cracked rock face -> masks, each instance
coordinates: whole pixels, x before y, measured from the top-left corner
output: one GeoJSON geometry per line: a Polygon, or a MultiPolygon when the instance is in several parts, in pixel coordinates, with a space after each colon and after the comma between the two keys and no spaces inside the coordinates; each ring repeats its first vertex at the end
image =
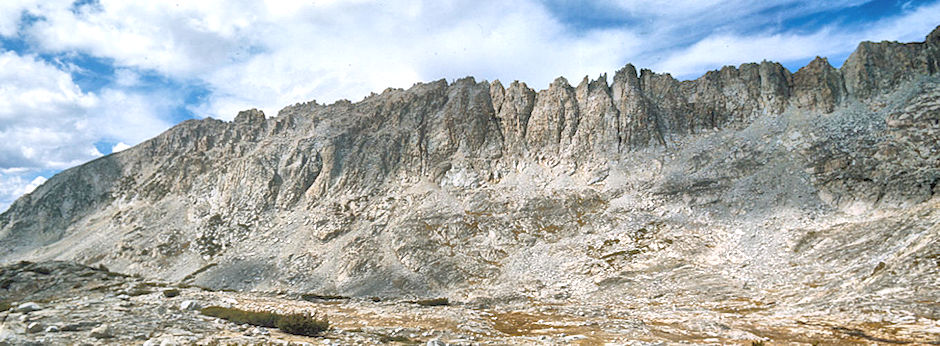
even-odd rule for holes
{"type": "Polygon", "coordinates": [[[739,297],[771,299],[790,309],[816,309],[827,304],[856,308],[871,301],[907,309],[926,318],[939,318],[935,307],[915,302],[939,299],[937,200],[940,178],[940,75],[940,34],[936,30],[922,43],[862,43],[839,70],[820,57],[795,73],[771,61],[723,68],[688,82],[627,65],[611,78],[585,79],[574,87],[561,77],[539,92],[522,83],[478,82],[472,78],[417,84],[408,90],[392,89],[357,102],[295,104],[268,118],[258,110],[240,112],[232,123],[209,119],[187,121],[142,144],[62,172],[12,205],[0,218],[0,261],[68,260],[143,276],[237,290],[280,290],[354,296],[439,297],[478,303],[533,300],[549,302],[615,301],[623,296],[680,296],[707,302],[739,297]],[[889,301],[875,298],[916,285],[921,288],[889,301]]]}

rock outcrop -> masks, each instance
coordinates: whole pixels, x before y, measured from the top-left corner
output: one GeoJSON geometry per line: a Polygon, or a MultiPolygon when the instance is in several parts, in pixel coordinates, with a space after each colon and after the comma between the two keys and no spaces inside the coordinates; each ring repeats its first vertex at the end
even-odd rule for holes
{"type": "MultiPolygon", "coordinates": [[[[447,296],[464,300],[511,299],[568,300],[622,294],[754,295],[744,287],[790,289],[803,284],[822,290],[816,297],[836,297],[847,288],[814,281],[822,274],[792,269],[797,263],[839,263],[854,269],[838,280],[865,282],[864,294],[905,284],[867,279],[877,262],[938,248],[935,203],[940,179],[938,105],[940,94],[940,30],[933,31],[924,43],[862,43],[839,70],[820,57],[795,73],[772,61],[724,67],[689,82],[628,65],[609,78],[584,79],[574,87],[561,77],[539,92],[522,83],[478,82],[472,78],[417,84],[408,90],[391,89],[358,102],[306,103],[286,107],[272,118],[255,109],[239,113],[232,123],[209,119],[187,121],[135,147],[62,172],[13,204],[0,218],[0,261],[63,259],[144,275],[220,288],[307,291],[358,296],[447,296]],[[897,207],[925,211],[925,219],[905,225],[910,238],[887,237],[844,253],[828,252],[849,241],[832,227],[866,224],[892,226],[897,207]],[[824,234],[811,258],[803,258],[803,239],[813,239],[824,234]]],[[[917,275],[925,286],[939,287],[937,268],[915,267],[891,275],[917,275]]],[[[936,288],[906,295],[905,301],[936,298],[936,288]]]]}

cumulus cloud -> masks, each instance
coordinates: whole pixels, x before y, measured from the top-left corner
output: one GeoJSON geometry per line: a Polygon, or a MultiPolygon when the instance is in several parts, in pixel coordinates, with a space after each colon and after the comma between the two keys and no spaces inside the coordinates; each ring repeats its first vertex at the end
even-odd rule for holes
{"type": "Polygon", "coordinates": [[[224,66],[205,77],[215,89],[205,112],[227,118],[252,104],[271,111],[288,104],[315,98],[327,102],[342,98],[356,100],[372,92],[379,92],[387,87],[408,87],[415,83],[442,78],[454,79],[472,75],[481,79],[520,79],[535,85],[546,85],[557,76],[564,75],[575,78],[615,70],[640,41],[633,33],[623,30],[596,31],[582,36],[572,35],[542,7],[523,2],[450,2],[446,3],[421,3],[400,7],[385,6],[381,3],[361,4],[336,3],[298,12],[288,20],[291,24],[271,28],[263,34],[272,38],[266,44],[267,50],[244,61],[224,66]]]}
{"type": "Polygon", "coordinates": [[[7,170],[0,170],[0,211],[6,210],[16,198],[32,191],[48,179],[41,176],[36,176],[29,180],[28,175],[21,174],[24,172],[18,172],[7,170]]]}
{"type": "MultiPolygon", "coordinates": [[[[527,1],[501,2],[455,1],[451,2],[413,1],[203,1],[193,2],[100,0],[76,7],[64,4],[44,6],[38,20],[19,31],[45,53],[73,51],[114,60],[116,65],[151,71],[174,78],[203,80],[211,90],[207,102],[194,108],[202,115],[230,119],[242,108],[260,107],[271,113],[286,105],[315,98],[328,103],[343,98],[355,100],[388,87],[407,87],[416,82],[473,75],[483,79],[522,79],[534,85],[546,85],[559,74],[574,78],[616,70],[642,41],[630,29],[598,30],[582,34],[572,33],[539,3],[527,1]]],[[[134,75],[118,73],[118,84],[131,85],[134,75]]]]}
{"type": "Polygon", "coordinates": [[[154,95],[142,95],[104,88],[99,94],[85,92],[73,81],[70,74],[34,56],[5,52],[0,54],[0,106],[0,139],[0,179],[0,210],[40,182],[35,179],[41,172],[55,171],[71,167],[102,155],[93,144],[104,138],[127,143],[138,143],[161,132],[171,125],[156,114],[159,109],[153,101],[154,95]]]}
{"type": "Polygon", "coordinates": [[[257,10],[256,6],[236,2],[218,1],[150,1],[138,2],[114,0],[101,0],[76,6],[69,3],[43,7],[36,21],[23,30],[23,34],[43,50],[51,52],[72,51],[85,52],[95,56],[113,58],[118,65],[155,70],[171,76],[185,77],[216,65],[228,63],[247,47],[241,47],[241,34],[253,24],[252,17],[257,10]]]}

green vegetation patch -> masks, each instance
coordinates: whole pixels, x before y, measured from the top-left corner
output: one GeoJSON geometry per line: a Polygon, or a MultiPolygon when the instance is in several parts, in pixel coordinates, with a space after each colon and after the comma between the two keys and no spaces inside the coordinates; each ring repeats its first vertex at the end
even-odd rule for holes
{"type": "Polygon", "coordinates": [[[201,309],[201,314],[224,319],[232,322],[272,328],[277,328],[287,333],[298,335],[315,336],[329,329],[329,323],[327,319],[303,314],[293,314],[285,315],[269,312],[261,312],[241,310],[239,309],[212,306],[201,309]]]}
{"type": "Polygon", "coordinates": [[[275,328],[280,315],[269,312],[259,312],[214,306],[202,308],[200,312],[204,315],[220,318],[236,323],[275,328]]]}

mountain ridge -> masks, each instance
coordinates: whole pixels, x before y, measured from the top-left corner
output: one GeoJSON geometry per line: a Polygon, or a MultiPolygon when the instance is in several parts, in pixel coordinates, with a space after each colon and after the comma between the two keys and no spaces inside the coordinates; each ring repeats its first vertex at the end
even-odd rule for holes
{"type": "MultiPolygon", "coordinates": [[[[777,279],[763,277],[789,262],[799,239],[830,232],[840,222],[869,223],[901,206],[929,212],[938,190],[936,111],[940,65],[940,26],[921,43],[862,43],[838,70],[819,57],[793,74],[777,62],[750,63],[709,72],[696,80],[682,81],[628,64],[612,78],[584,79],[575,87],[561,77],[539,92],[522,83],[477,82],[472,77],[417,84],[408,89],[389,89],[358,102],[340,101],[327,106],[309,102],[287,106],[271,119],[258,110],[241,111],[231,122],[208,119],[186,121],[139,145],[62,172],[0,213],[0,245],[10,250],[0,260],[64,259],[173,280],[186,280],[217,288],[314,291],[349,295],[448,296],[459,299],[585,299],[611,292],[631,292],[632,272],[669,276],[677,282],[684,275],[706,283],[698,294],[709,297],[708,288],[739,292],[739,279],[777,288],[777,279]],[[762,229],[763,217],[784,220],[773,235],[762,229]],[[751,272],[730,268],[737,260],[758,268],[751,272]],[[752,259],[741,259],[745,250],[768,252],[752,259]]],[[[921,240],[935,245],[936,222],[913,226],[921,240]]],[[[901,273],[930,272],[929,268],[899,266],[901,273]]],[[[841,292],[828,281],[822,287],[841,292]]],[[[916,294],[935,296],[936,290],[916,294]]]]}

